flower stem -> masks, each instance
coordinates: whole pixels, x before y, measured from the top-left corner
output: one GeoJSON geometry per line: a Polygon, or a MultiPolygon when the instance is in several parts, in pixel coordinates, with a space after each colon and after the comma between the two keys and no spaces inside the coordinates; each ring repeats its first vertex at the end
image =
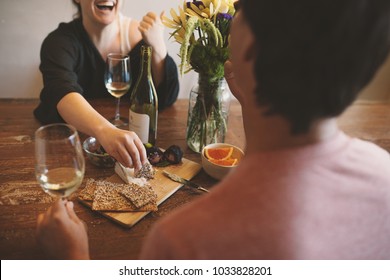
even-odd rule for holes
{"type": "Polygon", "coordinates": [[[204,146],[210,143],[223,142],[227,129],[227,114],[224,110],[222,103],[223,88],[221,86],[223,79],[218,79],[207,77],[200,75],[198,88],[190,94],[196,94],[196,100],[194,97],[190,97],[190,105],[187,126],[187,142],[190,148],[196,152],[200,152],[204,146]],[[194,103],[193,108],[191,108],[191,99],[194,103]]]}

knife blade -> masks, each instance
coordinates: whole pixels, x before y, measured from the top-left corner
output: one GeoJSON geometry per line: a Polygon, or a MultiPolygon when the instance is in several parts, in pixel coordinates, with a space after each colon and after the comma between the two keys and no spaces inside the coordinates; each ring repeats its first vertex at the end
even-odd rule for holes
{"type": "Polygon", "coordinates": [[[208,192],[210,191],[202,187],[195,183],[181,177],[175,174],[170,173],[166,171],[163,171],[163,174],[172,180],[179,183],[192,187],[204,192],[208,192]]]}

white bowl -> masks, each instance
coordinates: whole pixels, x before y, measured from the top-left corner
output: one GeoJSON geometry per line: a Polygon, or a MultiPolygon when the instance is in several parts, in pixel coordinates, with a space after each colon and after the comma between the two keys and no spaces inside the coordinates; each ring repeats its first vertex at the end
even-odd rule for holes
{"type": "Polygon", "coordinates": [[[215,179],[220,180],[224,177],[232,170],[237,167],[237,166],[241,160],[244,155],[243,151],[239,148],[236,146],[230,144],[224,143],[213,143],[215,144],[210,144],[204,147],[201,154],[202,164],[202,166],[206,173],[215,179]],[[233,152],[231,157],[233,158],[237,158],[237,164],[233,166],[223,166],[215,164],[208,160],[205,154],[205,149],[212,148],[225,148],[228,147],[233,147],[233,152]]]}

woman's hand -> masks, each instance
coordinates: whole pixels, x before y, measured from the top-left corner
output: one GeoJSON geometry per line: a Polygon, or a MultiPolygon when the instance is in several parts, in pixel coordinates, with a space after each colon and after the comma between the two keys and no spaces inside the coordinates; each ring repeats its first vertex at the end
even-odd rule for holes
{"type": "Polygon", "coordinates": [[[153,53],[158,56],[159,59],[165,59],[166,55],[167,55],[167,51],[163,35],[164,35],[164,26],[162,23],[161,18],[163,15],[163,11],[159,17],[153,12],[149,12],[144,16],[142,20],[139,24],[139,30],[141,33],[144,41],[153,48],[153,53]]]}
{"type": "Polygon", "coordinates": [[[100,132],[97,138],[101,145],[104,147],[105,151],[113,157],[123,165],[131,168],[133,167],[137,170],[141,168],[147,161],[146,149],[137,134],[131,131],[123,130],[119,129],[115,127],[110,127],[100,132]]]}
{"type": "Polygon", "coordinates": [[[89,259],[89,254],[87,230],[85,223],[78,218],[73,209],[73,202],[69,202],[65,200],[58,200],[48,209],[46,213],[38,215],[37,224],[37,229],[36,233],[38,242],[49,257],[57,259],[89,259]]]}

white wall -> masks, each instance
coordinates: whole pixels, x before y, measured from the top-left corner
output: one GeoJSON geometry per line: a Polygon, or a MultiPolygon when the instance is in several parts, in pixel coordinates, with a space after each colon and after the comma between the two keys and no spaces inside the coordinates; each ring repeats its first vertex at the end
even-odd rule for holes
{"type": "MultiPolygon", "coordinates": [[[[41,43],[48,33],[56,28],[61,21],[70,22],[75,11],[71,0],[1,0],[0,15],[0,98],[37,98],[42,87],[42,78],[38,69],[39,63],[39,54],[41,43]]],[[[159,13],[164,10],[169,15],[170,8],[177,8],[184,0],[125,0],[123,13],[139,20],[145,13],[151,10],[159,13]]],[[[362,97],[366,99],[385,99],[390,100],[390,56],[387,62],[370,85],[362,92],[362,97]]],[[[195,73],[188,73],[180,78],[180,98],[187,98],[192,85],[196,83],[197,77],[195,73]]],[[[172,40],[168,40],[170,30],[166,29],[165,33],[168,50],[172,57],[179,63],[178,53],[179,45],[172,40]]]]}
{"type": "MultiPolygon", "coordinates": [[[[41,43],[48,33],[55,29],[60,22],[67,22],[72,20],[73,15],[76,11],[74,8],[71,0],[1,0],[0,15],[0,98],[34,98],[38,97],[42,86],[42,79],[38,68],[40,60],[39,55],[41,43]]],[[[182,4],[182,0],[124,0],[123,13],[138,20],[149,11],[154,11],[158,13],[164,10],[169,16],[169,11],[171,7],[177,8],[178,5],[182,4]]],[[[197,82],[197,77],[195,73],[188,73],[180,78],[180,98],[187,98],[192,85],[197,82]]],[[[170,30],[166,28],[165,33],[168,51],[178,64],[180,59],[177,56],[179,45],[172,40],[168,40],[170,30]]]]}

